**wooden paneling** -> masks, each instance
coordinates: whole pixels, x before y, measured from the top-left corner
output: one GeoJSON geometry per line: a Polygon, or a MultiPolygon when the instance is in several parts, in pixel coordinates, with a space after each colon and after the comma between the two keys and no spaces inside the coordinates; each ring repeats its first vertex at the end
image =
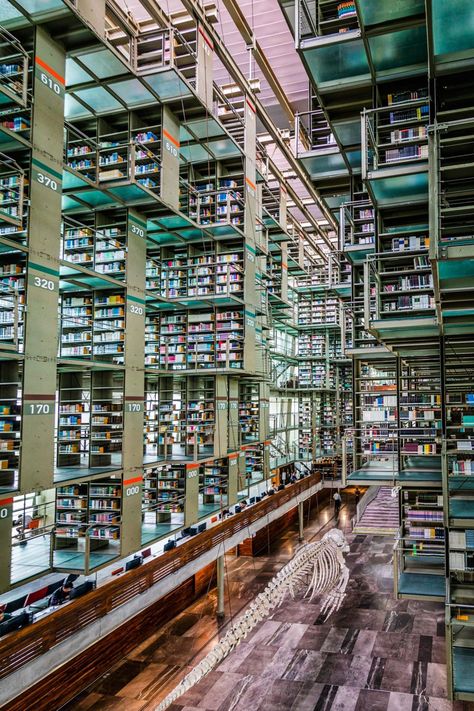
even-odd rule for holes
{"type": "MultiPolygon", "coordinates": [[[[6,677],[61,642],[73,637],[78,630],[92,623],[129,600],[134,598],[161,580],[216,546],[317,483],[320,479],[319,474],[313,474],[217,525],[174,549],[106,584],[37,622],[5,637],[0,640],[0,678],[6,677]]],[[[122,627],[94,646],[47,677],[48,681],[40,682],[5,707],[10,711],[22,711],[26,708],[33,708],[37,711],[54,709],[54,704],[49,697],[49,706],[38,706],[41,693],[53,694],[55,685],[60,691],[59,696],[65,704],[65,694],[71,683],[71,669],[77,667],[78,680],[74,684],[70,698],[91,681],[93,670],[103,672],[104,659],[111,663],[122,655],[125,647],[130,648],[150,633],[150,621],[156,613],[157,624],[162,624],[187,606],[191,600],[185,586],[179,594],[176,589],[145,612],[142,624],[135,616],[133,628],[133,640],[127,626],[122,627]],[[139,631],[135,634],[135,619],[139,631]],[[131,647],[126,647],[130,640],[131,647]]],[[[196,583],[196,590],[201,591],[208,586],[204,574],[196,583]]],[[[189,583],[194,593],[194,579],[189,583]]]]}

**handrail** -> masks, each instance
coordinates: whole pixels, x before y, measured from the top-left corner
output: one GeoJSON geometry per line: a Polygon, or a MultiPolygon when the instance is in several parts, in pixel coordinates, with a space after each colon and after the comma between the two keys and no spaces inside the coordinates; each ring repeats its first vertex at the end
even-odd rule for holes
{"type": "Polygon", "coordinates": [[[358,524],[365,510],[372,501],[376,498],[378,491],[379,486],[370,486],[368,490],[364,494],[358,503],[356,509],[356,514],[355,519],[358,524]]]}
{"type": "Polygon", "coordinates": [[[241,531],[319,482],[321,478],[319,473],[314,473],[280,491],[204,532],[180,546],[161,555],[149,563],[129,572],[121,578],[114,580],[92,591],[83,598],[69,604],[37,622],[5,637],[0,640],[0,678],[4,678],[18,670],[58,644],[70,638],[79,630],[91,624],[141,594],[161,580],[172,574],[241,531]]]}

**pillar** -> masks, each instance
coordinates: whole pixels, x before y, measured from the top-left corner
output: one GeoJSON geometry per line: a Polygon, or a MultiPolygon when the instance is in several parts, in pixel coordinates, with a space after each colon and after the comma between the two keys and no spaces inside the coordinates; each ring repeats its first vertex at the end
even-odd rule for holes
{"type": "Polygon", "coordinates": [[[223,554],[217,558],[217,610],[216,614],[218,619],[223,619],[225,615],[225,585],[224,581],[225,577],[225,559],[223,554]]]}

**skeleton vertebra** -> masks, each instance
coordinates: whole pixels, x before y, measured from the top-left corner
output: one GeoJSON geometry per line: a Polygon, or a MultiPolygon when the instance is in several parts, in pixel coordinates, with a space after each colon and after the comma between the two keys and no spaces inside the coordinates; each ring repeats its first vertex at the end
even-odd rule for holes
{"type": "Polygon", "coordinates": [[[312,601],[316,595],[323,596],[321,612],[325,620],[342,605],[349,578],[349,570],[345,564],[343,554],[350,550],[342,531],[332,528],[320,541],[302,546],[291,561],[284,566],[219,642],[193,669],[169,695],[156,707],[155,711],[164,711],[178,698],[196,684],[222,661],[252,630],[258,623],[268,616],[271,610],[280,606],[288,592],[293,599],[297,593],[306,590],[304,597],[312,601]]]}

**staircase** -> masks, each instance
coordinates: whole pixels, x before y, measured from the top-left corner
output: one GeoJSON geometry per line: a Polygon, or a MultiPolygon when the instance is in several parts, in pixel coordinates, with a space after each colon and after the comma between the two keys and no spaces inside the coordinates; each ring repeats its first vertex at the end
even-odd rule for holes
{"type": "Polygon", "coordinates": [[[399,526],[399,518],[398,497],[392,498],[390,487],[379,487],[377,494],[368,504],[359,520],[353,530],[357,534],[365,534],[393,536],[397,533],[399,526]]]}

